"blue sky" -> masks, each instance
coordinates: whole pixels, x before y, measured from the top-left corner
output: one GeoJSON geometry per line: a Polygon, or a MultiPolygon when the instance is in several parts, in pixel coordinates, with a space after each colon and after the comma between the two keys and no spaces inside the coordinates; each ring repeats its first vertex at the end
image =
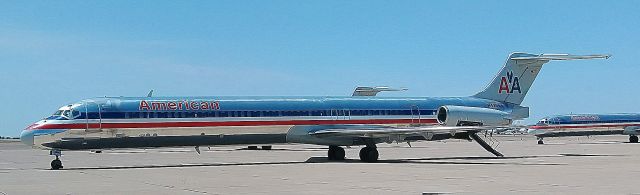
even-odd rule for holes
{"type": "Polygon", "coordinates": [[[640,106],[637,102],[640,70],[636,58],[640,57],[640,1],[353,1],[153,1],[0,1],[0,102],[4,103],[0,116],[0,135],[17,136],[24,127],[50,114],[60,106],[86,98],[105,96],[144,96],[152,88],[158,96],[209,95],[349,95],[356,85],[386,85],[410,88],[407,92],[386,94],[389,96],[466,96],[481,91],[497,72],[509,53],[516,51],[536,53],[568,53],[577,54],[608,53],[614,56],[608,60],[553,62],[546,65],[523,104],[532,108],[528,124],[546,115],[561,113],[640,112],[640,106]]]}

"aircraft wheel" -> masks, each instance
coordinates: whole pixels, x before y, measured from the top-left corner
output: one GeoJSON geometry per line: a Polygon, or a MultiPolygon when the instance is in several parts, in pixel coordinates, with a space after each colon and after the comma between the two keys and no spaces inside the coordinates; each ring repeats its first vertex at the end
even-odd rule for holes
{"type": "Polygon", "coordinates": [[[379,153],[376,148],[370,147],[368,146],[361,149],[359,154],[361,161],[368,162],[375,162],[378,160],[379,154],[379,153]]]}
{"type": "Polygon", "coordinates": [[[538,140],[537,144],[541,144],[540,145],[544,144],[544,141],[542,140],[538,140]]]}
{"type": "Polygon", "coordinates": [[[632,143],[638,143],[639,139],[638,140],[638,136],[634,135],[631,135],[629,138],[629,142],[632,143]]]}
{"type": "Polygon", "coordinates": [[[331,160],[344,160],[345,158],[345,152],[343,148],[338,146],[329,146],[328,155],[328,159],[331,160]]]}
{"type": "Polygon", "coordinates": [[[271,150],[272,148],[272,146],[271,145],[267,145],[265,146],[261,146],[261,149],[264,150],[271,150]]]}
{"type": "Polygon", "coordinates": [[[366,161],[363,159],[366,159],[366,154],[367,156],[368,150],[371,148],[367,147],[365,147],[361,149],[359,153],[359,159],[360,157],[361,161],[366,161]]]}
{"type": "Polygon", "coordinates": [[[58,170],[63,168],[61,160],[57,159],[56,159],[52,161],[51,164],[51,169],[54,170],[58,170]]]}

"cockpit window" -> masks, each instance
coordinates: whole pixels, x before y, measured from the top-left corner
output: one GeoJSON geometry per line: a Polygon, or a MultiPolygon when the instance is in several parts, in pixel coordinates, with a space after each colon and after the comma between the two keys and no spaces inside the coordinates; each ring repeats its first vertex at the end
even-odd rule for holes
{"type": "Polygon", "coordinates": [[[71,118],[70,115],[70,111],[68,110],[66,110],[62,112],[62,116],[63,116],[67,118],[71,118]]]}
{"type": "Polygon", "coordinates": [[[80,116],[80,112],[75,110],[72,110],[71,114],[72,116],[72,118],[78,118],[80,116]]]}
{"type": "Polygon", "coordinates": [[[62,114],[63,110],[58,110],[53,114],[51,115],[53,116],[60,116],[62,114]]]}
{"type": "Polygon", "coordinates": [[[548,119],[543,119],[539,121],[538,120],[538,125],[548,125],[549,123],[548,119]]]}

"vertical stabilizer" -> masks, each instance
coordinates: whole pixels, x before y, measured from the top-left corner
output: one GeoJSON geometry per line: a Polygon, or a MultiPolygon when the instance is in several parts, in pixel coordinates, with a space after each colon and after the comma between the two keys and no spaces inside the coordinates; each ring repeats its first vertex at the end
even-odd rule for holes
{"type": "Polygon", "coordinates": [[[474,97],[511,103],[519,105],[523,100],[541,69],[542,65],[552,60],[563,60],[586,59],[606,59],[610,57],[610,55],[580,55],[558,54],[544,54],[512,53],[509,56],[503,67],[498,74],[484,91],[478,93],[472,96],[474,97]]]}

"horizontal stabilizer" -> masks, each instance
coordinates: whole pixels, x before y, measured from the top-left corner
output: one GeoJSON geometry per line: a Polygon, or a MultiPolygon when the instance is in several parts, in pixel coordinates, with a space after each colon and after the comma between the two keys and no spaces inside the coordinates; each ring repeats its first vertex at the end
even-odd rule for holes
{"type": "Polygon", "coordinates": [[[608,54],[604,55],[603,54],[589,55],[580,55],[560,54],[542,54],[533,56],[511,57],[510,59],[513,60],[567,60],[588,59],[607,59],[612,56],[608,54]]]}
{"type": "Polygon", "coordinates": [[[378,93],[384,91],[405,91],[409,89],[405,88],[393,88],[385,86],[370,87],[362,86],[357,86],[352,95],[353,96],[376,96],[377,94],[378,93]]]}

